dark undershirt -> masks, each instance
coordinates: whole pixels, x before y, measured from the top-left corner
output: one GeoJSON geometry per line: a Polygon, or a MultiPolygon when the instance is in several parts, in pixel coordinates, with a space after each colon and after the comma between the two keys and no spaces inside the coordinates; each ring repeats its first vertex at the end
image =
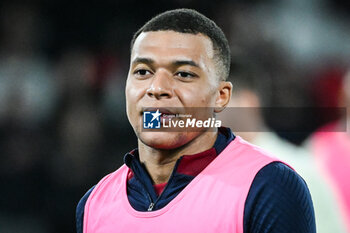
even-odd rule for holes
{"type": "MultiPolygon", "coordinates": [[[[297,173],[287,166],[279,162],[274,162],[267,165],[260,170],[255,177],[252,184],[245,203],[243,225],[244,233],[312,233],[316,232],[314,214],[311,197],[304,181],[297,173]]],[[[176,165],[167,185],[159,197],[146,170],[138,160],[126,155],[125,160],[126,164],[130,167],[133,172],[128,180],[128,199],[133,208],[139,211],[147,211],[150,206],[150,202],[155,203],[152,210],[161,209],[180,193],[183,188],[187,186],[196,175],[186,172],[186,165],[179,168],[180,160],[176,165]]],[[[218,155],[235,137],[228,128],[222,128],[215,143],[214,147],[218,155]]],[[[92,187],[83,197],[80,201],[77,207],[76,215],[77,233],[83,233],[83,220],[85,204],[94,187],[92,187]]],[[[213,155],[212,154],[206,154],[197,156],[207,158],[213,155]]],[[[207,163],[205,159],[201,159],[202,163],[207,163]]]]}

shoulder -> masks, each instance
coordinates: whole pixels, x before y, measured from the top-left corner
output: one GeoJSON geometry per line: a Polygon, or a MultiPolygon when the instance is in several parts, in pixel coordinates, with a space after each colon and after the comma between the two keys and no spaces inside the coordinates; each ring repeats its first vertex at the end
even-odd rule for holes
{"type": "Polygon", "coordinates": [[[260,147],[250,143],[245,140],[239,136],[236,136],[236,138],[228,144],[224,150],[220,153],[221,157],[225,157],[223,160],[229,164],[238,162],[240,164],[239,168],[245,169],[252,166],[254,167],[254,175],[264,166],[274,161],[279,161],[279,159],[260,147]],[[244,166],[242,168],[242,165],[246,165],[244,166]]]}
{"type": "Polygon", "coordinates": [[[120,167],[120,168],[113,172],[109,174],[108,174],[99,181],[90,195],[89,203],[96,199],[97,201],[105,196],[110,194],[109,190],[112,189],[120,189],[124,181],[123,178],[126,178],[126,176],[129,170],[129,169],[125,164],[120,167]]]}
{"type": "Polygon", "coordinates": [[[126,169],[128,169],[126,165],[123,165],[117,170],[109,174],[104,177],[94,186],[88,190],[80,200],[78,203],[76,210],[76,225],[77,231],[78,233],[82,233],[83,231],[83,221],[84,217],[85,207],[87,205],[88,199],[94,195],[95,195],[97,189],[101,189],[102,188],[107,184],[116,180],[117,179],[121,179],[121,176],[125,170],[126,169]]]}
{"type": "Polygon", "coordinates": [[[244,212],[244,224],[245,232],[306,232],[315,232],[315,225],[314,212],[311,197],[307,186],[304,180],[292,169],[286,165],[280,162],[272,162],[259,170],[253,181],[246,200],[244,212]]]}
{"type": "Polygon", "coordinates": [[[275,184],[275,182],[277,187],[282,181],[282,184],[287,187],[291,187],[290,186],[289,182],[294,179],[295,180],[297,180],[300,185],[305,185],[305,188],[307,188],[305,182],[292,168],[281,162],[276,161],[271,163],[270,163],[260,169],[258,173],[256,175],[254,179],[253,183],[258,184],[275,184]]]}
{"type": "Polygon", "coordinates": [[[251,188],[249,192],[249,195],[253,196],[255,192],[260,191],[269,192],[273,192],[272,195],[274,195],[277,193],[290,195],[294,194],[296,189],[301,192],[309,193],[309,191],[306,183],[301,176],[290,167],[285,164],[281,162],[275,162],[270,163],[265,166],[259,170],[254,179],[252,183],[251,188]]]}

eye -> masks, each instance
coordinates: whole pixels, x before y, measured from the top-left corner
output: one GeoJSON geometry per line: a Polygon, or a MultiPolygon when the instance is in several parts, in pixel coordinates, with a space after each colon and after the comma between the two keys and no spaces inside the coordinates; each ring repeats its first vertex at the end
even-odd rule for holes
{"type": "Polygon", "coordinates": [[[188,72],[180,71],[181,72],[177,72],[175,75],[181,78],[186,78],[184,79],[191,78],[192,78],[196,76],[196,75],[193,74],[188,72]]]}
{"type": "Polygon", "coordinates": [[[151,72],[145,69],[139,69],[135,71],[134,72],[133,74],[137,76],[143,77],[151,74],[151,72]]]}

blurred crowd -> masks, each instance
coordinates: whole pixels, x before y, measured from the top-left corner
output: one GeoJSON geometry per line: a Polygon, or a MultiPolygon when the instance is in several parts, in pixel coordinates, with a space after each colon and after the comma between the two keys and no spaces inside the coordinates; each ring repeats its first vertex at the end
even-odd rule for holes
{"type": "MultiPolygon", "coordinates": [[[[318,225],[318,232],[350,232],[350,114],[350,7],[348,2],[327,0],[231,1],[162,0],[145,2],[140,0],[122,1],[58,1],[1,1],[0,8],[0,233],[75,233],[75,207],[81,196],[105,175],[119,167],[123,162],[123,155],[137,146],[136,138],[126,118],[124,89],[129,65],[129,44],[133,33],[149,18],[165,10],[182,7],[194,8],[211,18],[223,29],[229,40],[232,52],[232,60],[230,80],[234,85],[231,107],[242,107],[257,108],[252,115],[243,119],[260,132],[235,132],[246,139],[271,151],[292,165],[304,178],[308,184],[313,197],[318,225]],[[261,111],[261,107],[305,107],[305,112],[289,116],[286,120],[261,111]],[[334,107],[333,111],[323,112],[309,106],[334,107]],[[292,129],[297,125],[305,126],[308,130],[301,132],[292,129]],[[348,108],[338,112],[339,107],[348,108]]],[[[228,113],[222,117],[230,128],[242,124],[242,118],[234,118],[228,113]]]]}

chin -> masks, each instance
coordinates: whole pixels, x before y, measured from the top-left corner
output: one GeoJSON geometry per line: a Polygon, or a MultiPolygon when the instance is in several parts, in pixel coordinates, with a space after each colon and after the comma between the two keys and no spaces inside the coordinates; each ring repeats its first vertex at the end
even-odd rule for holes
{"type": "Polygon", "coordinates": [[[192,140],[193,139],[183,132],[140,132],[137,136],[142,143],[148,146],[156,149],[160,149],[169,150],[178,148],[186,144],[192,140]]]}

